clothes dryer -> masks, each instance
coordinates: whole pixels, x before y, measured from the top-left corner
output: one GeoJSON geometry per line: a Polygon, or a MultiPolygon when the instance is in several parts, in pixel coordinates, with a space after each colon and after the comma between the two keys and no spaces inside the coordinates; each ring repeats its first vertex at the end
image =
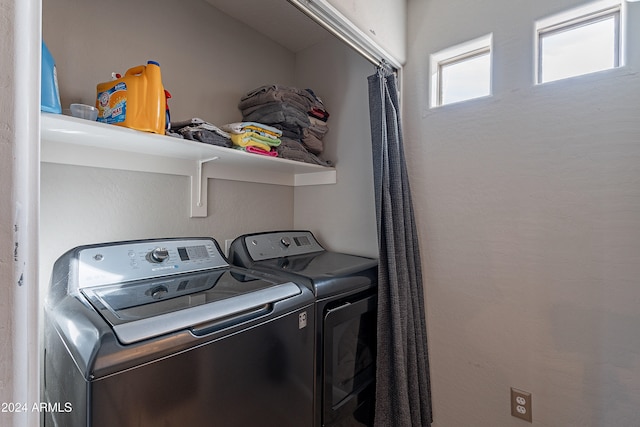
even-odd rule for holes
{"type": "Polygon", "coordinates": [[[314,293],[316,299],[315,404],[315,425],[319,427],[369,426],[373,424],[375,393],[376,320],[377,300],[377,260],[370,258],[325,250],[310,231],[294,230],[249,234],[238,237],[230,246],[229,258],[231,263],[248,269],[256,273],[268,274],[275,280],[290,280],[304,285],[314,293]]]}

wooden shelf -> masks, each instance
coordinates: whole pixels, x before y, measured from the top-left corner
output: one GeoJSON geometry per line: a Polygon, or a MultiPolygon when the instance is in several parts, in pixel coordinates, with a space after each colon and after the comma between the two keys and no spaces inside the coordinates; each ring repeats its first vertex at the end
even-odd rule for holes
{"type": "Polygon", "coordinates": [[[41,113],[41,161],[52,163],[191,176],[192,186],[192,205],[191,216],[206,216],[207,179],[212,178],[290,186],[336,184],[336,169],[285,159],[257,155],[233,149],[215,146],[199,142],[143,132],[117,126],[100,123],[57,114],[41,113]]]}

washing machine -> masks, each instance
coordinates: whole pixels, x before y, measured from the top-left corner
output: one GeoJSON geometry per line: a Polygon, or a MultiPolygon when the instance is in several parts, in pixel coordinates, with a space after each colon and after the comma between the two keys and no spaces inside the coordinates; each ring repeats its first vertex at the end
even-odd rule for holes
{"type": "Polygon", "coordinates": [[[46,427],[112,427],[205,426],[244,427],[249,426],[296,427],[313,425],[314,360],[314,294],[304,286],[291,281],[264,277],[230,265],[222,254],[216,241],[210,238],[185,238],[127,241],[77,247],[62,255],[55,263],[45,306],[43,399],[48,408],[43,421],[46,427]]]}
{"type": "Polygon", "coordinates": [[[365,426],[373,425],[375,394],[376,319],[377,303],[377,259],[325,250],[310,230],[294,230],[246,234],[235,239],[229,247],[229,262],[257,273],[267,274],[274,280],[290,280],[304,285],[314,293],[316,306],[315,397],[315,425],[328,427],[365,426]]]}

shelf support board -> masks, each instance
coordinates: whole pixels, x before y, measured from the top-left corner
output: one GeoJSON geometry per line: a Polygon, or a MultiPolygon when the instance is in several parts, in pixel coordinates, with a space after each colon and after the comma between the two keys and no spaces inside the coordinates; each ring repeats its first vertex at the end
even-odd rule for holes
{"type": "Polygon", "coordinates": [[[195,176],[191,176],[191,186],[192,196],[191,217],[206,217],[207,213],[208,197],[207,198],[208,190],[208,177],[203,174],[204,164],[220,159],[218,155],[210,158],[199,160],[197,168],[197,182],[194,183],[195,176]],[[197,196],[193,198],[194,191],[197,191],[197,196]]]}

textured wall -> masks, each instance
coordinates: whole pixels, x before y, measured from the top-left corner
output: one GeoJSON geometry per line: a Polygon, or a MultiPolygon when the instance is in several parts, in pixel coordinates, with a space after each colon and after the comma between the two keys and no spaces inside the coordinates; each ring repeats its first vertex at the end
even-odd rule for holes
{"type": "Polygon", "coordinates": [[[190,0],[177,8],[174,1],[162,0],[143,13],[124,0],[118,0],[109,7],[127,11],[120,24],[105,37],[103,8],[95,2],[76,3],[69,0],[48,0],[43,6],[43,31],[45,39],[57,62],[63,106],[75,101],[93,103],[96,82],[107,78],[112,70],[122,71],[151,57],[161,63],[164,84],[172,92],[171,109],[173,118],[197,116],[220,124],[241,119],[236,106],[241,94],[262,84],[278,83],[314,89],[323,99],[331,114],[327,139],[327,158],[338,161],[338,185],[296,188],[213,180],[209,184],[209,217],[201,219],[188,219],[189,183],[185,177],[42,164],[42,240],[41,284],[46,286],[53,261],[66,250],[79,244],[112,240],[187,235],[212,235],[221,243],[242,233],[296,227],[313,229],[329,248],[372,255],[376,254],[366,76],[374,70],[370,64],[336,40],[331,39],[295,55],[199,0],[190,0]],[[171,22],[188,23],[180,26],[181,31],[169,31],[159,23],[169,16],[171,22]]]}
{"type": "Polygon", "coordinates": [[[52,264],[65,251],[77,245],[120,240],[151,238],[193,236],[210,236],[216,238],[223,249],[225,239],[231,239],[243,233],[266,230],[289,228],[293,225],[293,191],[291,187],[267,185],[220,180],[209,180],[209,217],[189,219],[190,195],[189,178],[169,175],[87,168],[49,164],[42,165],[41,217],[41,281],[49,281],[52,264]]]}
{"type": "MultiPolygon", "coordinates": [[[[13,175],[13,159],[15,132],[13,120],[14,68],[13,26],[10,18],[14,16],[13,0],[0,0],[0,56],[2,60],[0,64],[0,134],[0,289],[0,362],[0,402],[9,402],[13,400],[13,353],[12,346],[14,338],[13,312],[12,305],[14,297],[14,285],[13,253],[14,235],[12,227],[14,223],[13,200],[12,193],[14,180],[13,175]]],[[[0,423],[10,423],[11,414],[0,414],[0,423]]]]}
{"type": "MultiPolygon", "coordinates": [[[[160,62],[165,86],[174,96],[169,102],[173,119],[200,117],[219,125],[242,119],[236,105],[242,95],[253,88],[270,83],[293,84],[295,55],[199,0],[179,2],[168,0],[132,3],[125,0],[116,0],[105,9],[104,4],[96,1],[78,3],[70,0],[50,0],[43,3],[43,35],[57,63],[63,109],[71,102],[94,103],[96,83],[109,79],[112,71],[124,73],[126,69],[153,59],[160,62]],[[112,12],[119,11],[117,20],[112,12]]],[[[171,236],[213,236],[223,246],[225,240],[244,233],[269,229],[291,228],[293,224],[293,188],[216,180],[209,182],[209,217],[189,219],[189,181],[186,177],[42,164],[41,246],[41,285],[47,286],[53,261],[66,250],[76,245],[106,241],[171,236]]]]}
{"type": "Polygon", "coordinates": [[[406,0],[380,0],[374,1],[348,0],[325,0],[338,10],[352,22],[364,33],[376,42],[402,64],[406,61],[406,39],[407,5],[406,0]]]}
{"type": "Polygon", "coordinates": [[[40,72],[39,68],[40,24],[38,0],[26,0],[20,1],[0,0],[0,117],[0,357],[0,403],[6,404],[0,413],[0,425],[20,427],[37,425],[39,416],[37,412],[31,412],[31,404],[36,403],[39,397],[39,354],[37,350],[39,313],[38,308],[38,280],[37,275],[39,135],[39,93],[31,89],[38,86],[40,72]],[[20,403],[18,410],[10,403],[20,403]]]}
{"type": "Polygon", "coordinates": [[[640,341],[636,326],[640,324],[640,143],[640,75],[639,34],[640,3],[629,3],[627,67],[540,86],[533,86],[533,21],[585,2],[573,0],[515,1],[409,0],[408,58],[404,96],[407,151],[424,256],[425,284],[433,387],[435,427],[468,426],[519,426],[522,422],[509,415],[509,386],[533,392],[533,426],[609,427],[637,425],[640,414],[640,341]],[[494,44],[494,76],[492,97],[429,110],[428,66],[430,53],[493,32],[494,44]]]}
{"type": "Polygon", "coordinates": [[[328,186],[299,187],[295,189],[294,228],[315,230],[328,249],[374,257],[378,255],[373,182],[371,142],[369,119],[367,76],[373,73],[375,67],[337,40],[331,39],[297,55],[297,85],[313,88],[322,99],[331,115],[328,121],[329,130],[324,139],[327,159],[337,160],[337,184],[328,186]]]}
{"type": "Polygon", "coordinates": [[[173,119],[199,117],[217,124],[227,123],[241,119],[237,106],[241,95],[261,85],[274,83],[293,84],[294,54],[200,0],[187,0],[178,2],[171,0],[129,2],[125,0],[115,0],[106,7],[103,2],[92,0],[79,3],[72,0],[48,0],[43,2],[43,36],[57,64],[63,109],[73,102],[95,103],[97,83],[110,80],[112,71],[121,73],[150,59],[160,62],[164,87],[173,94],[169,104],[173,119]]]}

